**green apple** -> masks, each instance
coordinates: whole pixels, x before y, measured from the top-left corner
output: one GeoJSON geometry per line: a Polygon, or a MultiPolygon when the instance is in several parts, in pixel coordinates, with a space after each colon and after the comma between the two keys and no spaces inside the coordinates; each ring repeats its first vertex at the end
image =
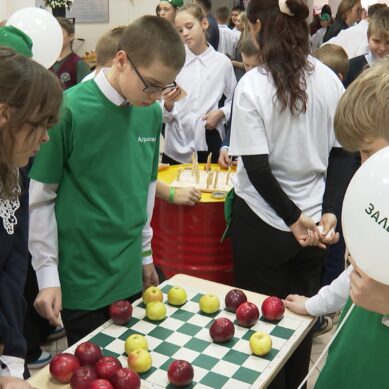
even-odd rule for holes
{"type": "Polygon", "coordinates": [[[187,295],[186,291],[182,287],[174,286],[168,291],[168,298],[169,304],[173,305],[174,306],[180,306],[186,303],[187,299],[187,295]]]}
{"type": "Polygon", "coordinates": [[[146,305],[146,315],[149,320],[155,321],[159,321],[165,319],[166,315],[166,307],[164,303],[159,301],[153,301],[146,305]]]}
{"type": "Polygon", "coordinates": [[[272,341],[271,336],[264,332],[256,332],[250,336],[249,342],[250,348],[254,355],[263,356],[269,353],[272,347],[272,341]]]}
{"type": "Polygon", "coordinates": [[[163,295],[162,291],[158,287],[152,286],[151,286],[144,290],[142,297],[143,299],[143,303],[146,305],[153,301],[158,301],[162,302],[163,300],[163,295]]]}
{"type": "Polygon", "coordinates": [[[126,339],[125,344],[125,350],[128,356],[132,351],[139,349],[149,350],[148,349],[148,343],[146,339],[143,335],[137,334],[132,334],[126,339]]]}
{"type": "Polygon", "coordinates": [[[149,352],[143,349],[137,349],[139,350],[132,351],[128,356],[128,367],[138,373],[144,373],[148,371],[151,367],[152,365],[152,360],[151,356],[149,352]]]}
{"type": "Polygon", "coordinates": [[[201,311],[207,314],[212,314],[218,311],[220,307],[220,303],[219,299],[216,295],[210,294],[205,294],[200,298],[199,302],[199,306],[201,311]]]}

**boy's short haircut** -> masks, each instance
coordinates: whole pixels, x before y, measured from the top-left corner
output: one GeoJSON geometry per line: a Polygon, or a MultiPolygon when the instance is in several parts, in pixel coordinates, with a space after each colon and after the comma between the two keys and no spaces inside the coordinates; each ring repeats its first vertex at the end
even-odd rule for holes
{"type": "Polygon", "coordinates": [[[222,24],[227,24],[230,18],[230,12],[228,7],[224,6],[219,8],[218,8],[215,13],[215,15],[219,23],[220,22],[222,24]]]}
{"type": "Polygon", "coordinates": [[[373,35],[380,38],[384,40],[389,40],[389,8],[385,7],[380,9],[376,11],[369,21],[367,35],[369,38],[373,35]]]}
{"type": "Polygon", "coordinates": [[[61,27],[62,28],[70,35],[75,33],[75,28],[73,20],[63,17],[58,17],[56,18],[61,27]]]}
{"type": "Polygon", "coordinates": [[[112,29],[103,35],[98,41],[96,47],[96,64],[98,67],[102,67],[109,66],[108,63],[114,59],[118,50],[119,44],[120,39],[126,27],[127,26],[119,26],[112,29]]]}
{"type": "Polygon", "coordinates": [[[346,78],[349,68],[349,60],[347,54],[344,49],[340,46],[333,44],[326,44],[313,51],[312,55],[323,63],[331,69],[337,74],[341,74],[344,80],[346,78]]]}
{"type": "Polygon", "coordinates": [[[371,18],[374,14],[374,13],[380,9],[388,7],[387,6],[387,5],[383,3],[377,3],[370,5],[368,8],[368,17],[371,18]]]}
{"type": "Polygon", "coordinates": [[[185,50],[183,42],[176,29],[167,19],[156,16],[147,15],[137,19],[126,28],[121,37],[119,43],[119,49],[125,51],[130,57],[135,66],[144,67],[149,67],[154,61],[158,60],[167,67],[171,67],[175,69],[181,69],[185,61],[185,50]]]}
{"type": "Polygon", "coordinates": [[[241,53],[248,57],[255,56],[253,55],[258,55],[259,57],[260,52],[253,42],[250,35],[248,35],[240,41],[238,48],[241,53]]]}
{"type": "Polygon", "coordinates": [[[377,138],[382,138],[389,141],[389,129],[388,125],[389,121],[389,58],[384,58],[365,70],[348,88],[340,100],[337,109],[334,120],[335,133],[338,140],[344,148],[350,151],[358,151],[364,142],[377,138]]]}

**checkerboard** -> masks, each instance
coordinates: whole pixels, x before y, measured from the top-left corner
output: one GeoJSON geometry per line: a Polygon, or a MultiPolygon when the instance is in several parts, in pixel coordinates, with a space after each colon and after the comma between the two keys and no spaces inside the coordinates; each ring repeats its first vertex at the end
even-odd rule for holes
{"type": "MultiPolygon", "coordinates": [[[[220,295],[221,309],[213,315],[207,315],[200,312],[198,303],[201,297],[206,291],[198,291],[191,288],[186,288],[188,299],[187,303],[180,307],[170,306],[167,301],[167,293],[172,285],[167,281],[160,286],[164,294],[164,301],[167,307],[167,317],[163,321],[157,322],[150,321],[145,315],[145,307],[141,299],[133,302],[133,316],[126,326],[118,326],[109,321],[90,334],[87,338],[101,346],[104,355],[117,357],[123,365],[127,367],[127,358],[124,348],[126,338],[135,332],[146,336],[153,361],[151,370],[141,375],[142,383],[142,388],[174,388],[169,383],[167,377],[167,371],[171,362],[178,359],[184,359],[191,363],[194,369],[194,379],[192,385],[188,388],[199,389],[220,388],[227,389],[242,389],[263,387],[266,380],[273,373],[278,360],[289,353],[306,326],[303,319],[299,320],[298,317],[285,317],[277,323],[270,323],[260,319],[254,326],[249,329],[239,326],[236,321],[235,314],[225,310],[224,303],[224,296],[220,295]],[[235,324],[235,335],[229,342],[221,344],[213,343],[208,331],[214,319],[222,316],[230,319],[235,324]],[[252,355],[249,345],[249,338],[255,331],[263,331],[271,335],[273,345],[269,354],[263,357],[252,355]]],[[[73,351],[74,345],[69,351],[73,351]]]]}

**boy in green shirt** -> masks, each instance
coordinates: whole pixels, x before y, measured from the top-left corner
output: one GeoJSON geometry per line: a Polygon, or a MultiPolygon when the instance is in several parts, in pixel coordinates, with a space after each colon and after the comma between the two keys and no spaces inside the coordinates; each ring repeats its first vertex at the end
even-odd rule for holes
{"type": "Polygon", "coordinates": [[[60,309],[70,346],[108,319],[108,306],[114,301],[134,297],[144,288],[159,282],[152,262],[150,221],[154,202],[159,153],[159,136],[162,120],[161,108],[154,102],[160,99],[163,91],[177,88],[174,81],[185,60],[185,50],[178,33],[168,21],[154,16],[144,16],[127,27],[120,40],[118,51],[111,68],[102,70],[95,79],[78,85],[66,92],[60,123],[50,131],[51,141],[42,147],[34,162],[31,172],[30,201],[31,222],[29,243],[40,291],[34,305],[39,313],[56,326],[60,309]]]}

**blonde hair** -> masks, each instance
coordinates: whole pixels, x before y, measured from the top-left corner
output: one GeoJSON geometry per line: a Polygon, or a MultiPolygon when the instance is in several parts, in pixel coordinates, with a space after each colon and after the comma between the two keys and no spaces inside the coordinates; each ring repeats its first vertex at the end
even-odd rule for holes
{"type": "Polygon", "coordinates": [[[373,34],[380,38],[384,40],[389,40],[389,9],[387,6],[386,8],[382,8],[376,11],[369,21],[367,36],[370,38],[373,34]]]}
{"type": "Polygon", "coordinates": [[[349,62],[347,54],[344,49],[340,46],[333,44],[326,44],[315,50],[312,55],[334,71],[337,75],[340,74],[342,75],[344,80],[346,78],[349,68],[349,62]]]}
{"type": "Polygon", "coordinates": [[[335,133],[338,140],[344,148],[350,151],[358,151],[362,143],[366,142],[368,138],[382,138],[389,141],[389,129],[388,125],[389,121],[389,58],[386,57],[364,71],[348,88],[340,100],[337,109],[334,120],[335,133]]]}
{"type": "Polygon", "coordinates": [[[345,20],[347,12],[351,11],[354,6],[359,3],[360,3],[360,0],[341,0],[341,1],[338,7],[336,15],[336,19],[345,20]]]}

